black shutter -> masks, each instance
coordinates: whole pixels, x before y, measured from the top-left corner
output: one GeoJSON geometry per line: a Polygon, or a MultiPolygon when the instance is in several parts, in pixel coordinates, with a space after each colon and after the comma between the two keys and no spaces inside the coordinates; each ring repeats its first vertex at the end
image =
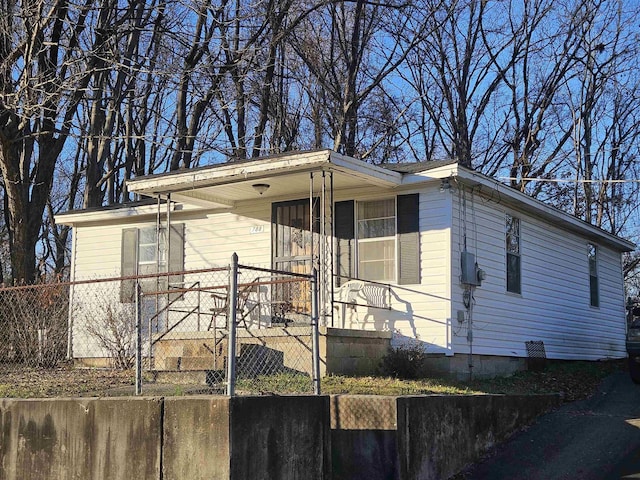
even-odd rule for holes
{"type": "Polygon", "coordinates": [[[336,261],[337,273],[336,285],[339,286],[347,280],[343,277],[353,277],[355,269],[355,249],[354,200],[335,203],[335,234],[337,242],[336,261]]]}
{"type": "MultiPolygon", "coordinates": [[[[129,228],[122,231],[121,252],[121,276],[125,277],[137,275],[138,239],[138,228],[129,228]]],[[[133,303],[135,296],[135,279],[121,280],[120,291],[120,301],[123,303],[133,303]]]]}
{"type": "Polygon", "coordinates": [[[397,197],[398,252],[398,284],[420,284],[419,227],[419,194],[415,194],[401,195],[397,197]]]}

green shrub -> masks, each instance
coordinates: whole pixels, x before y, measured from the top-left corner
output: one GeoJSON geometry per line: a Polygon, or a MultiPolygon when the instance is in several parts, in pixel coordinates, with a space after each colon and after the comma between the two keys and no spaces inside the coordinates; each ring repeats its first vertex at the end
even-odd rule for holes
{"type": "Polygon", "coordinates": [[[395,348],[391,348],[387,354],[382,359],[379,368],[379,373],[384,376],[402,379],[415,379],[424,377],[426,364],[427,354],[421,343],[415,342],[395,348]]]}

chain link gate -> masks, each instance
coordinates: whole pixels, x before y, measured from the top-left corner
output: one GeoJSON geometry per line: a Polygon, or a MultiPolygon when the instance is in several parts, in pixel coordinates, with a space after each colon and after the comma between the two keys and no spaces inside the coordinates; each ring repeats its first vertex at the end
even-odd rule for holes
{"type": "Polygon", "coordinates": [[[237,286],[234,290],[236,310],[231,312],[231,321],[230,341],[235,350],[227,356],[236,360],[228,374],[230,380],[227,393],[233,395],[236,389],[244,393],[320,393],[319,372],[317,285],[315,274],[309,275],[235,264],[237,257],[233,256],[231,277],[232,283],[237,270],[237,286]]]}

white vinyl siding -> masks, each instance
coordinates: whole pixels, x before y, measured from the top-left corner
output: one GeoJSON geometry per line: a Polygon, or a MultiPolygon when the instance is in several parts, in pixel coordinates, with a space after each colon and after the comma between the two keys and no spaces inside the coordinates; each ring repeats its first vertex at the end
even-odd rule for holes
{"type": "MultiPolygon", "coordinates": [[[[604,244],[597,244],[597,263],[599,308],[591,308],[589,263],[585,237],[562,229],[537,217],[503,204],[501,197],[479,199],[476,192],[475,200],[468,198],[466,225],[468,236],[468,249],[488,276],[474,292],[474,354],[526,357],[525,340],[543,340],[548,358],[571,359],[593,359],[624,356],[624,303],[620,254],[604,244]],[[508,212],[520,218],[521,278],[521,295],[506,295],[505,216],[508,212]]],[[[335,319],[345,317],[345,322],[334,327],[393,331],[395,345],[418,337],[430,353],[468,354],[466,325],[457,322],[457,312],[464,309],[462,302],[463,289],[459,282],[462,242],[459,198],[454,189],[440,192],[439,181],[419,189],[392,192],[398,194],[419,192],[420,250],[416,261],[420,268],[420,285],[392,285],[388,308],[336,306],[335,319]]],[[[232,211],[179,211],[172,213],[172,223],[183,223],[185,227],[185,270],[227,265],[235,251],[243,264],[267,267],[271,266],[271,202],[263,199],[238,204],[232,211]]],[[[106,225],[86,224],[74,228],[73,278],[77,280],[120,275],[121,235],[124,228],[140,228],[155,224],[155,216],[149,215],[132,221],[106,225]]],[[[379,187],[354,191],[335,191],[335,201],[353,200],[359,202],[379,199],[384,194],[379,187]]]]}
{"type": "Polygon", "coordinates": [[[237,253],[241,263],[249,265],[253,265],[267,268],[271,266],[271,202],[262,202],[239,205],[233,212],[213,212],[206,214],[194,214],[181,216],[179,220],[185,222],[185,269],[195,269],[229,265],[233,253],[237,253]]]}
{"type": "MultiPolygon", "coordinates": [[[[600,309],[590,308],[589,266],[586,257],[584,237],[556,226],[526,213],[518,213],[521,219],[521,250],[527,254],[521,257],[521,296],[505,295],[506,288],[504,242],[504,208],[494,202],[476,198],[474,205],[475,224],[477,228],[477,260],[480,267],[487,272],[487,277],[475,291],[473,351],[478,354],[526,357],[525,340],[543,340],[548,358],[593,360],[603,358],[619,358],[625,355],[624,301],[620,254],[602,245],[598,250],[600,309]]],[[[459,251],[455,251],[453,291],[452,297],[454,310],[462,310],[462,288],[458,283],[459,251]]],[[[454,347],[457,354],[469,353],[466,325],[454,330],[454,347]]],[[[454,197],[454,251],[458,244],[458,199],[454,197]]]]}
{"type": "Polygon", "coordinates": [[[118,276],[120,268],[121,244],[121,238],[122,226],[106,225],[102,226],[88,226],[76,227],[73,231],[75,246],[73,264],[74,270],[71,277],[75,280],[83,280],[103,277],[118,276]]]}
{"type": "MultiPolygon", "coordinates": [[[[436,183],[431,187],[421,189],[419,199],[420,255],[415,260],[420,267],[421,284],[406,286],[394,285],[391,290],[389,308],[343,308],[348,319],[344,325],[335,324],[336,327],[390,331],[394,332],[394,344],[398,345],[416,337],[423,341],[428,353],[451,353],[450,302],[451,195],[447,192],[441,192],[436,183]]],[[[182,222],[185,227],[185,270],[228,265],[233,253],[237,252],[241,263],[264,267],[271,266],[271,202],[258,200],[240,204],[232,211],[204,212],[177,212],[172,214],[172,223],[182,222]]],[[[121,257],[121,235],[124,228],[143,228],[155,223],[155,217],[147,216],[145,221],[96,226],[80,226],[74,229],[75,242],[74,274],[76,279],[112,276],[119,276],[121,257]]],[[[379,189],[362,189],[355,197],[349,192],[336,192],[336,201],[346,200],[365,201],[376,199],[380,194],[379,189]]],[[[117,299],[117,289],[110,295],[117,299]]],[[[76,356],[84,356],[77,349],[76,356]]],[[[84,352],[86,356],[92,356],[91,352],[84,352]]],[[[87,341],[77,337],[79,342],[87,341]]],[[[226,276],[219,281],[227,281],[226,276]]]]}

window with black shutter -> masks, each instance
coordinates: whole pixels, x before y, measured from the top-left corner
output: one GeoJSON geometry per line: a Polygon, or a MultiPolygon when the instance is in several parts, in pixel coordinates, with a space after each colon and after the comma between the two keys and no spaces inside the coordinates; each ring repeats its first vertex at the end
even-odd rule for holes
{"type": "Polygon", "coordinates": [[[336,268],[338,277],[337,285],[343,284],[347,277],[354,277],[366,280],[404,284],[420,284],[419,231],[419,194],[408,194],[386,199],[379,199],[355,202],[353,200],[335,203],[336,268]]]}

